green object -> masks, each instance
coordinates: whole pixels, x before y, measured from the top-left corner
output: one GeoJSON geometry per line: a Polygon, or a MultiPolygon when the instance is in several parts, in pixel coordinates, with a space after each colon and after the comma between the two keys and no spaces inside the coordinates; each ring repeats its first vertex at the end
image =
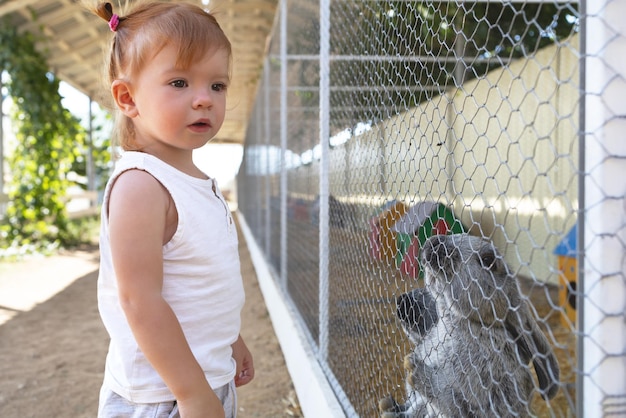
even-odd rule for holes
{"type": "MultiPolygon", "coordinates": [[[[404,257],[419,257],[419,252],[426,240],[432,236],[439,234],[448,234],[465,233],[467,230],[463,224],[456,218],[452,210],[448,207],[441,203],[425,201],[418,203],[410,208],[404,216],[394,225],[392,229],[397,235],[397,252],[395,256],[395,264],[397,268],[402,268],[403,264],[410,261],[404,257]],[[418,247],[411,251],[411,245],[417,245],[418,247]]],[[[423,275],[420,268],[418,272],[419,278],[423,275]]],[[[411,274],[405,266],[405,272],[411,274]]]]}

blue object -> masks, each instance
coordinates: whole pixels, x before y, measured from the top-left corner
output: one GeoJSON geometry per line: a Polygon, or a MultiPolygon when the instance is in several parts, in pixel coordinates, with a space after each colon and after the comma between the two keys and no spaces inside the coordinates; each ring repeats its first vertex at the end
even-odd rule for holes
{"type": "Polygon", "coordinates": [[[554,250],[555,255],[570,257],[575,258],[577,255],[577,225],[574,225],[570,230],[567,235],[563,238],[554,250]]]}

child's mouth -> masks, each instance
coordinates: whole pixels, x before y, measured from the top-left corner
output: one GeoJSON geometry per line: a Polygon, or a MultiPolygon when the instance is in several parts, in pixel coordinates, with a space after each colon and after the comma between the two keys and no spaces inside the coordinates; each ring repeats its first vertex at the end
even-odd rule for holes
{"type": "Polygon", "coordinates": [[[193,123],[189,126],[192,131],[199,132],[205,132],[210,129],[211,125],[210,123],[202,121],[198,121],[198,122],[193,123]]]}

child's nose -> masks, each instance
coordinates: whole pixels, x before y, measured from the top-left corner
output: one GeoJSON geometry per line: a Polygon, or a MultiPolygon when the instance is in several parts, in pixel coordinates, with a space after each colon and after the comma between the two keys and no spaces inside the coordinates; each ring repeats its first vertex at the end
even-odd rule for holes
{"type": "Polygon", "coordinates": [[[197,91],[194,97],[193,104],[193,108],[209,107],[213,104],[212,103],[211,93],[209,89],[203,89],[197,91]]]}

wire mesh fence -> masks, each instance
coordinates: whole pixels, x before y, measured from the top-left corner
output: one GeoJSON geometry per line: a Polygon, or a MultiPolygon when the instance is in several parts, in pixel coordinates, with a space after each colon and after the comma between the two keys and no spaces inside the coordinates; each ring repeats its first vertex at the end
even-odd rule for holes
{"type": "Polygon", "coordinates": [[[625,3],[620,1],[574,2],[292,0],[282,1],[247,133],[243,162],[237,179],[239,208],[274,272],[276,280],[308,334],[308,340],[348,416],[444,416],[618,416],[626,413],[626,152],[622,133],[626,111],[626,69],[622,57],[626,51],[625,3]]]}

